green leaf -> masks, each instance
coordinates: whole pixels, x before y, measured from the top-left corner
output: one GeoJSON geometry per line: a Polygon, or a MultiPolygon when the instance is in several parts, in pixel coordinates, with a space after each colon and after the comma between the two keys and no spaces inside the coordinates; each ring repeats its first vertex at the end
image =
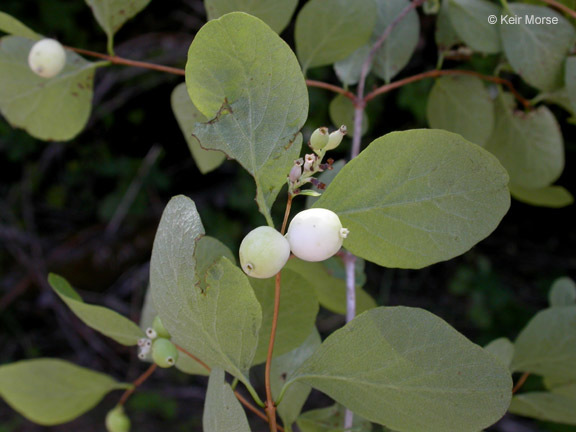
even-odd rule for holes
{"type": "Polygon", "coordinates": [[[100,26],[105,32],[111,41],[114,35],[127,21],[135,16],[147,6],[150,0],[85,0],[86,4],[90,7],[95,18],[100,26]]]}
{"type": "Polygon", "coordinates": [[[309,0],[298,14],[295,26],[295,36],[296,50],[304,71],[314,67],[328,65],[345,58],[369,41],[376,19],[376,5],[375,0],[356,0],[352,2],[345,0],[309,0]]]}
{"type": "MultiPolygon", "coordinates": [[[[346,160],[339,160],[332,165],[332,170],[328,170],[321,173],[317,176],[318,180],[328,186],[335,177],[346,163],[346,160]]],[[[306,208],[310,208],[317,201],[318,197],[311,196],[306,198],[306,208]]]]}
{"type": "Polygon", "coordinates": [[[576,399],[566,397],[561,395],[545,392],[530,392],[514,396],[510,408],[511,413],[541,420],[549,421],[567,424],[576,425],[576,399]]]}
{"type": "Polygon", "coordinates": [[[544,310],[535,315],[519,335],[515,343],[515,353],[511,368],[515,371],[527,372],[545,376],[549,378],[576,379],[576,370],[574,366],[576,362],[576,306],[567,306],[563,307],[555,307],[544,310]]]}
{"type": "Polygon", "coordinates": [[[217,239],[209,236],[203,236],[196,242],[196,246],[194,252],[194,256],[196,263],[196,273],[199,279],[199,285],[202,291],[207,290],[206,279],[206,274],[215,263],[222,257],[226,257],[231,263],[236,264],[236,261],[234,256],[230,249],[217,239]]]}
{"type": "Polygon", "coordinates": [[[239,11],[244,12],[257,17],[269,25],[276,33],[280,33],[287,27],[298,4],[298,0],[205,0],[205,7],[209,20],[216,19],[230,12],[239,11]]]}
{"type": "MultiPolygon", "coordinates": [[[[343,125],[347,125],[348,134],[353,137],[354,133],[354,116],[355,108],[353,102],[348,98],[339,94],[330,102],[329,111],[330,118],[334,126],[337,128],[343,125]]],[[[362,135],[364,135],[368,129],[369,125],[367,116],[364,114],[362,124],[362,135]]]]}
{"type": "MultiPolygon", "coordinates": [[[[372,67],[374,73],[387,82],[400,72],[409,61],[416,47],[419,37],[419,20],[416,12],[413,8],[395,27],[375,55],[372,67]]],[[[356,84],[360,77],[362,66],[368,55],[372,46],[382,35],[386,29],[409,4],[409,0],[378,0],[377,5],[377,14],[376,23],[372,32],[369,44],[358,49],[342,60],[335,64],[335,70],[341,80],[348,85],[356,84]]]]}
{"type": "Polygon", "coordinates": [[[304,413],[298,418],[297,424],[302,432],[368,432],[372,431],[372,427],[371,423],[358,415],[354,415],[352,429],[345,429],[344,426],[346,408],[338,404],[336,404],[330,407],[312,410],[304,413]]]}
{"type": "MultiPolygon", "coordinates": [[[[308,286],[312,287],[315,291],[319,302],[322,306],[331,311],[340,314],[346,314],[346,282],[331,275],[323,264],[319,262],[308,262],[295,258],[291,258],[288,262],[285,269],[293,270],[305,278],[308,286]]],[[[376,303],[360,286],[356,286],[357,313],[376,307],[376,303]]]]}
{"type": "Polygon", "coordinates": [[[536,189],[523,188],[523,187],[510,184],[510,191],[513,198],[530,205],[554,208],[561,208],[572,204],[574,201],[572,194],[562,186],[547,186],[542,188],[536,189]]]}
{"type": "Polygon", "coordinates": [[[569,101],[571,110],[570,111],[573,115],[576,111],[576,56],[566,57],[565,66],[565,75],[564,79],[567,97],[569,101]]]}
{"type": "Polygon", "coordinates": [[[545,383],[547,388],[549,388],[552,393],[576,400],[576,380],[568,381],[558,381],[545,379],[545,383]]]}
{"type": "Polygon", "coordinates": [[[449,5],[447,9],[451,25],[461,40],[472,49],[479,52],[489,54],[494,54],[502,51],[502,44],[499,30],[500,24],[489,24],[488,18],[491,14],[500,17],[501,9],[495,4],[485,0],[449,0],[449,5]]]}
{"type": "Polygon", "coordinates": [[[539,189],[548,186],[556,180],[562,172],[564,167],[564,147],[562,135],[557,120],[547,107],[541,106],[530,112],[517,111],[510,108],[505,97],[500,97],[496,102],[494,131],[487,144],[486,149],[496,155],[510,175],[510,182],[516,186],[532,189],[539,189]]]}
{"type": "Polygon", "coordinates": [[[562,277],[555,280],[550,290],[549,295],[549,302],[551,307],[574,306],[576,303],[576,284],[571,278],[567,277],[562,277]]]}
{"type": "Polygon", "coordinates": [[[456,32],[450,20],[449,5],[449,0],[443,0],[437,17],[435,35],[436,44],[440,51],[446,51],[462,41],[456,32]]]}
{"type": "Polygon", "coordinates": [[[502,337],[491,341],[486,347],[485,345],[485,350],[489,352],[497,358],[509,369],[514,355],[514,345],[508,338],[502,337]]]}
{"type": "Polygon", "coordinates": [[[471,76],[444,76],[437,80],[429,95],[427,107],[427,115],[429,123],[432,128],[443,129],[460,134],[466,139],[483,147],[493,131],[494,123],[494,106],[491,98],[482,81],[478,78],[471,76]]]}
{"type": "Polygon", "coordinates": [[[420,432],[443,432],[448,431],[475,432],[494,423],[505,413],[511,398],[512,381],[509,373],[502,363],[480,347],[472,343],[441,319],[422,309],[402,307],[380,307],[363,313],[328,337],[317,351],[288,379],[288,383],[300,381],[309,384],[366,419],[399,431],[420,432]]]}
{"type": "MultiPolygon", "coordinates": [[[[314,353],[321,343],[321,337],[315,327],[306,340],[297,348],[287,353],[273,359],[271,367],[271,388],[274,400],[277,400],[284,386],[287,377],[300,367],[304,361],[314,353]]],[[[285,425],[293,423],[297,419],[308,396],[311,390],[310,386],[299,382],[296,382],[289,387],[283,395],[282,399],[278,407],[278,412],[285,425]]]]}
{"type": "MultiPolygon", "coordinates": [[[[527,83],[541,90],[553,90],[562,86],[563,82],[564,61],[576,39],[575,31],[572,26],[563,16],[552,9],[547,7],[515,3],[510,3],[509,7],[511,14],[520,17],[521,21],[517,24],[506,24],[500,25],[500,30],[504,51],[511,66],[527,83]],[[558,19],[558,24],[539,25],[527,22],[527,16],[548,19],[558,19]]],[[[485,15],[481,18],[485,19],[485,15]]]]}
{"type": "Polygon", "coordinates": [[[15,18],[8,14],[0,11],[0,32],[4,32],[10,34],[34,40],[38,40],[44,37],[38,34],[21,22],[15,18]]]}
{"type": "Polygon", "coordinates": [[[72,139],[84,128],[91,112],[92,90],[95,69],[106,63],[90,63],[71,51],[66,52],[67,62],[62,72],[54,78],[48,79],[37,76],[29,69],[27,57],[34,41],[16,36],[8,36],[0,39],[0,111],[12,126],[25,129],[28,133],[38,139],[62,141],[72,139]]]}
{"type": "Polygon", "coordinates": [[[46,426],[61,424],[72,420],[94,407],[106,393],[118,389],[127,389],[130,385],[117,382],[110,376],[87,369],[62,360],[46,358],[42,359],[26,360],[0,366],[0,396],[15,410],[31,421],[46,426]]]}
{"type": "Polygon", "coordinates": [[[232,389],[228,383],[226,383],[224,370],[215,367],[210,374],[206,396],[203,418],[203,432],[251,432],[244,410],[235,396],[232,389]]]}
{"type": "Polygon", "coordinates": [[[172,109],[194,159],[198,168],[203,175],[219,167],[226,158],[224,153],[217,151],[206,150],[201,147],[199,142],[194,135],[195,123],[208,121],[208,119],[200,113],[191,101],[187,91],[185,83],[181,83],[172,91],[171,100],[172,109]]]}
{"type": "MultiPolygon", "coordinates": [[[[281,299],[276,336],[276,341],[274,347],[274,355],[280,355],[288,352],[299,346],[306,338],[314,327],[319,307],[317,298],[313,289],[304,277],[288,268],[281,272],[281,299]]],[[[266,360],[272,323],[275,291],[275,278],[263,279],[250,278],[250,282],[262,309],[262,325],[260,329],[258,344],[253,364],[259,364],[266,360]]]]}
{"type": "Polygon", "coordinates": [[[139,339],[146,336],[137,324],[127,318],[112,310],[102,306],[92,305],[84,303],[78,294],[64,278],[54,274],[49,274],[48,281],[57,295],[61,298],[77,317],[90,327],[113,339],[119,343],[128,346],[137,345],[139,339]]]}
{"type": "Polygon", "coordinates": [[[344,247],[358,256],[386,267],[419,268],[460,255],[493,231],[509,208],[510,201],[507,173],[493,156],[478,146],[465,140],[461,136],[441,130],[412,130],[391,133],[374,141],[356,158],[347,163],[314,206],[326,208],[338,213],[344,227],[351,231],[344,241],[344,247]]]}
{"type": "Polygon", "coordinates": [[[269,225],[273,225],[270,213],[270,208],[301,150],[302,137],[299,131],[306,120],[308,108],[308,91],[296,58],[287,44],[264,23],[257,18],[240,12],[234,12],[207,23],[196,35],[189,49],[186,71],[186,83],[191,100],[202,114],[214,120],[206,124],[197,124],[194,132],[202,147],[222,151],[239,162],[255,179],[257,190],[256,200],[269,225]]]}
{"type": "Polygon", "coordinates": [[[169,202],[162,216],[153,247],[150,272],[150,286],[154,305],[164,325],[171,334],[173,341],[198,357],[212,367],[220,367],[237,377],[243,382],[248,383],[246,375],[251,364],[257,344],[261,318],[260,306],[244,273],[224,257],[211,267],[206,276],[206,289],[202,291],[197,273],[195,253],[196,242],[205,233],[194,203],[184,196],[176,196],[169,202]]]}

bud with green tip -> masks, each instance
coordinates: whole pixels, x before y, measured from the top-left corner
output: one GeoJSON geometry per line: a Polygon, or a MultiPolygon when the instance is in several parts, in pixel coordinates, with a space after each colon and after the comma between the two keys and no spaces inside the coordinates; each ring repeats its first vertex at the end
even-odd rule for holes
{"type": "Polygon", "coordinates": [[[325,148],[326,151],[331,150],[332,150],[338,147],[342,141],[343,137],[347,134],[347,127],[343,124],[339,129],[333,132],[329,135],[329,140],[325,148]]]}
{"type": "Polygon", "coordinates": [[[164,326],[160,317],[157,315],[154,319],[152,323],[152,327],[155,331],[158,337],[169,339],[172,338],[170,334],[164,326]]]}
{"type": "Polygon", "coordinates": [[[168,368],[174,366],[178,358],[178,351],[175,345],[169,340],[165,338],[157,338],[152,345],[152,358],[155,363],[160,367],[164,368],[168,368]]]}
{"type": "Polygon", "coordinates": [[[124,412],[123,406],[119,405],[107,413],[105,421],[107,432],[129,432],[131,424],[130,420],[124,412]]]}
{"type": "Polygon", "coordinates": [[[52,78],[61,72],[65,65],[66,61],[66,53],[62,45],[56,40],[47,38],[39,41],[34,44],[29,52],[28,61],[29,66],[34,73],[45,78],[52,78]]]}
{"type": "Polygon", "coordinates": [[[322,150],[328,144],[329,138],[329,133],[328,128],[324,127],[320,127],[315,130],[312,134],[309,141],[311,149],[318,150],[322,150]]]}
{"type": "Polygon", "coordinates": [[[275,229],[267,226],[261,226],[251,231],[241,242],[239,253],[241,267],[247,275],[256,278],[268,278],[272,277],[280,271],[286,263],[290,255],[290,247],[286,238],[275,229]]]}

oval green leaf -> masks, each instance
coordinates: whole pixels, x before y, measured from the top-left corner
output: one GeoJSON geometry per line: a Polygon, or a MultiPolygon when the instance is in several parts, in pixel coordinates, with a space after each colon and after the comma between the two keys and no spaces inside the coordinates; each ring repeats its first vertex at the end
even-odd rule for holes
{"type": "Polygon", "coordinates": [[[492,15],[499,18],[501,10],[496,4],[485,0],[448,0],[449,2],[447,9],[451,25],[460,39],[473,50],[483,53],[490,54],[494,54],[502,51],[502,45],[499,30],[499,24],[489,24],[488,17],[492,15]]]}
{"type": "Polygon", "coordinates": [[[203,432],[251,432],[245,412],[230,386],[225,380],[225,373],[223,369],[215,368],[210,373],[204,408],[203,419],[203,432]]]}
{"type": "Polygon", "coordinates": [[[555,280],[550,290],[548,298],[549,298],[549,303],[551,307],[574,306],[576,303],[576,283],[571,278],[567,277],[562,277],[555,280]]]}
{"type": "Polygon", "coordinates": [[[430,126],[437,129],[444,129],[461,135],[466,139],[483,147],[492,133],[494,125],[494,105],[491,98],[482,81],[478,78],[471,76],[444,76],[437,80],[429,95],[427,107],[427,115],[430,126]]]}
{"type": "Polygon", "coordinates": [[[514,414],[541,420],[567,424],[576,425],[576,399],[557,394],[545,392],[530,392],[514,396],[510,408],[510,412],[514,414]]]}
{"type": "Polygon", "coordinates": [[[204,2],[207,14],[209,20],[216,19],[228,13],[236,11],[244,12],[257,17],[269,25],[276,33],[280,33],[287,27],[298,4],[298,0],[206,0],[204,2]]]}
{"type": "Polygon", "coordinates": [[[517,3],[510,3],[509,8],[511,13],[505,16],[521,20],[516,24],[503,24],[499,26],[505,54],[511,66],[527,83],[541,90],[552,90],[562,87],[563,81],[564,61],[575,41],[576,34],[572,25],[560,14],[548,7],[517,3]],[[537,24],[529,22],[527,16],[531,19],[558,20],[553,24],[537,24]]]}
{"type": "MultiPolygon", "coordinates": [[[[330,102],[329,111],[330,118],[334,126],[337,128],[343,125],[347,125],[347,133],[350,137],[354,135],[354,118],[355,108],[353,102],[348,98],[343,95],[338,95],[330,102]]],[[[369,128],[368,118],[365,114],[362,120],[362,135],[364,135],[369,128]]],[[[332,171],[328,171],[329,174],[332,171]]]]}
{"type": "Polygon", "coordinates": [[[298,426],[302,432],[372,432],[372,424],[365,419],[357,415],[353,417],[352,429],[345,429],[345,414],[346,408],[338,404],[332,406],[308,411],[300,416],[297,421],[298,426]]]}
{"type": "Polygon", "coordinates": [[[492,354],[497,358],[508,368],[510,367],[514,353],[514,345],[508,338],[502,337],[491,341],[484,349],[492,354]]]}
{"type": "Polygon", "coordinates": [[[345,58],[369,41],[376,19],[376,2],[372,0],[356,0],[352,2],[345,0],[309,0],[298,14],[295,27],[295,36],[296,50],[304,71],[314,67],[328,65],[345,58]]]}
{"type": "Polygon", "coordinates": [[[0,396],[15,410],[33,422],[46,426],[65,423],[74,419],[94,407],[106,393],[118,389],[127,389],[130,385],[117,382],[110,376],[84,368],[62,360],[46,358],[42,359],[26,360],[0,366],[0,396]]]}
{"type": "Polygon", "coordinates": [[[1,11],[0,12],[0,32],[4,32],[12,35],[27,38],[34,40],[40,40],[43,36],[38,34],[18,20],[10,15],[1,11]]]}
{"type": "Polygon", "coordinates": [[[360,257],[386,267],[419,268],[452,258],[465,252],[493,231],[509,208],[510,202],[507,173],[494,156],[456,134],[439,130],[413,130],[391,133],[374,141],[356,158],[346,164],[314,206],[330,209],[338,214],[344,226],[351,231],[344,241],[344,247],[360,257]]]}
{"type": "Polygon", "coordinates": [[[189,49],[186,71],[186,83],[191,100],[201,113],[212,120],[208,123],[195,125],[195,135],[203,148],[221,150],[231,158],[236,159],[255,179],[257,190],[256,200],[261,212],[272,226],[270,209],[280,189],[285,183],[289,171],[300,154],[302,137],[299,131],[306,120],[308,109],[308,91],[296,58],[287,44],[261,20],[241,12],[234,12],[207,23],[197,34],[189,49]]]}
{"type": "Polygon", "coordinates": [[[367,419],[400,432],[444,432],[448,431],[475,432],[494,423],[505,413],[511,398],[512,382],[510,374],[501,362],[481,348],[471,342],[441,319],[422,309],[402,307],[372,309],[358,316],[344,327],[331,334],[314,354],[289,378],[288,382],[304,382],[327,394],[338,402],[367,419]]]}
{"type": "Polygon", "coordinates": [[[46,79],[35,75],[29,68],[27,59],[28,53],[34,41],[16,36],[10,36],[0,39],[0,110],[12,126],[25,129],[29,134],[39,139],[49,141],[53,140],[60,141],[70,140],[83,130],[91,112],[92,90],[95,69],[106,63],[90,63],[71,51],[66,52],[67,62],[62,72],[54,78],[46,79]]]}
{"type": "Polygon", "coordinates": [[[510,184],[510,190],[512,197],[524,203],[536,206],[555,208],[561,208],[570,205],[574,202],[574,198],[570,192],[563,187],[554,185],[536,189],[526,188],[512,184],[510,184]]]}
{"type": "Polygon", "coordinates": [[[460,43],[461,39],[456,32],[450,20],[449,5],[449,1],[442,1],[441,7],[437,17],[435,35],[435,41],[440,51],[447,51],[455,45],[460,43]]]}
{"type": "MultiPolygon", "coordinates": [[[[289,269],[284,269],[281,274],[281,307],[279,313],[274,350],[274,355],[281,355],[299,346],[306,338],[314,327],[319,308],[318,301],[314,291],[309,285],[306,279],[297,273],[289,269]]],[[[258,346],[253,363],[258,365],[266,360],[273,317],[275,290],[275,278],[263,279],[250,278],[250,282],[262,309],[263,314],[258,346]]]]}
{"type": "Polygon", "coordinates": [[[114,35],[128,20],[132,18],[147,6],[150,0],[85,0],[87,5],[89,6],[96,20],[100,26],[105,31],[110,41],[114,35]]]}
{"type": "Polygon", "coordinates": [[[145,336],[145,334],[136,323],[114,311],[105,307],[95,305],[85,304],[78,294],[64,278],[54,274],[50,274],[48,278],[48,282],[56,293],[67,305],[77,317],[90,327],[113,339],[123,345],[130,346],[137,345],[139,339],[145,336]]]}
{"type": "Polygon", "coordinates": [[[564,307],[555,307],[544,310],[535,315],[519,335],[515,343],[515,353],[512,364],[512,370],[533,373],[553,379],[555,378],[565,380],[576,379],[576,330],[576,306],[566,306],[564,307]]]}
{"type": "Polygon", "coordinates": [[[211,367],[221,367],[248,384],[247,372],[252,363],[257,344],[262,313],[260,306],[244,273],[227,259],[222,258],[209,268],[205,275],[198,274],[198,267],[195,254],[196,244],[205,232],[193,201],[182,195],[171,199],[162,216],[153,247],[150,269],[150,289],[154,305],[164,325],[171,334],[173,341],[201,359],[211,367]],[[200,284],[200,277],[205,278],[205,285],[200,284]]]}
{"type": "Polygon", "coordinates": [[[194,134],[195,123],[209,121],[193,104],[187,91],[185,83],[182,83],[173,90],[171,97],[171,103],[172,109],[190,150],[196,164],[201,173],[205,174],[219,167],[226,158],[225,154],[221,152],[203,149],[194,134]]]}
{"type": "Polygon", "coordinates": [[[547,107],[541,106],[530,112],[516,111],[508,105],[507,97],[500,97],[496,102],[494,131],[485,148],[496,156],[507,170],[512,184],[529,189],[538,189],[546,187],[558,179],[564,168],[564,143],[560,128],[556,119],[547,107]]]}

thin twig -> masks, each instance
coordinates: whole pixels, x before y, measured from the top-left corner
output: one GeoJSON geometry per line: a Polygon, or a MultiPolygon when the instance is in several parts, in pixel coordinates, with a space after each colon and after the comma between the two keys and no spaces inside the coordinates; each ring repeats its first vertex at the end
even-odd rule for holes
{"type": "Polygon", "coordinates": [[[424,72],[380,87],[367,94],[365,98],[366,102],[381,94],[385,93],[408,84],[428,78],[433,78],[448,75],[464,75],[473,76],[483,80],[507,86],[508,88],[518,101],[528,110],[533,108],[531,102],[523,97],[514,87],[510,81],[500,77],[481,74],[477,72],[468,70],[433,70],[424,72]]]}
{"type": "Polygon", "coordinates": [[[530,374],[529,372],[526,372],[522,374],[513,388],[512,393],[515,394],[523,385],[526,381],[530,374]]]}
{"type": "Polygon", "coordinates": [[[292,197],[289,193],[283,221],[281,229],[281,234],[284,235],[285,233],[288,220],[291,208],[292,201],[292,197]]]}
{"type": "Polygon", "coordinates": [[[109,61],[110,63],[136,67],[149,69],[184,76],[186,71],[183,69],[139,61],[131,60],[114,55],[113,56],[79,48],[66,46],[65,48],[81,54],[109,61]]]}
{"type": "Polygon", "coordinates": [[[314,87],[326,89],[343,95],[353,101],[355,101],[356,97],[353,93],[349,91],[335,85],[319,81],[313,80],[306,80],[306,85],[309,87],[314,87]]]}
{"type": "Polygon", "coordinates": [[[142,384],[153,374],[157,367],[156,363],[152,363],[148,369],[139,377],[134,381],[132,387],[128,388],[123,394],[119,400],[118,405],[124,405],[130,396],[135,392],[136,388],[142,384]]]}
{"type": "Polygon", "coordinates": [[[273,316],[267,355],[265,370],[266,407],[265,409],[267,414],[271,432],[277,432],[276,413],[276,408],[272,394],[270,377],[271,371],[271,365],[277,327],[279,311],[281,287],[281,275],[280,272],[276,274],[275,283],[275,292],[273,316]]]}
{"type": "Polygon", "coordinates": [[[202,366],[210,373],[211,369],[207,364],[191,353],[189,352],[185,349],[178,345],[175,345],[178,351],[179,351],[183,353],[194,360],[202,366]]]}
{"type": "Polygon", "coordinates": [[[555,0],[540,0],[543,2],[555,8],[568,14],[574,18],[576,18],[576,12],[565,5],[555,0]]]}

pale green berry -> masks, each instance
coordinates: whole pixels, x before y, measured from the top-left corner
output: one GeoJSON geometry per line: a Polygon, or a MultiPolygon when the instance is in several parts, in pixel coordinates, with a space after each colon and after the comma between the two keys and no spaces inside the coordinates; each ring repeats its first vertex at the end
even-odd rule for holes
{"type": "Polygon", "coordinates": [[[343,138],[347,133],[347,127],[343,124],[339,129],[331,133],[330,133],[328,142],[325,148],[326,151],[332,150],[338,147],[340,144],[343,138]]]}
{"type": "Polygon", "coordinates": [[[154,319],[152,323],[152,327],[155,331],[158,337],[169,339],[172,338],[170,334],[164,326],[160,317],[157,315],[154,319]]]}
{"type": "Polygon", "coordinates": [[[313,262],[326,260],[338,252],[342,246],[343,240],[348,235],[348,230],[343,228],[340,220],[336,213],[326,209],[318,208],[313,208],[298,213],[292,220],[289,226],[286,236],[290,245],[291,250],[294,255],[303,260],[313,262]]]}
{"type": "Polygon", "coordinates": [[[66,61],[66,53],[62,45],[57,41],[53,39],[42,39],[34,44],[29,52],[28,61],[29,66],[34,73],[45,78],[52,78],[61,72],[65,65],[66,61]]]}
{"type": "Polygon", "coordinates": [[[310,147],[316,150],[320,150],[324,148],[328,144],[329,138],[329,133],[327,127],[322,127],[316,129],[312,134],[309,141],[310,147]]]}
{"type": "Polygon", "coordinates": [[[262,226],[251,231],[242,241],[240,247],[239,254],[241,266],[245,273],[250,276],[256,278],[268,278],[272,277],[280,271],[286,263],[290,255],[290,247],[285,237],[272,227],[262,226]]]}
{"type": "Polygon", "coordinates": [[[160,367],[164,368],[168,368],[174,366],[178,358],[178,351],[174,344],[169,340],[165,338],[158,338],[153,341],[152,347],[152,358],[155,363],[160,367]]]}
{"type": "Polygon", "coordinates": [[[129,432],[131,424],[130,420],[124,412],[123,406],[118,405],[107,414],[105,421],[107,432],[129,432]]]}

